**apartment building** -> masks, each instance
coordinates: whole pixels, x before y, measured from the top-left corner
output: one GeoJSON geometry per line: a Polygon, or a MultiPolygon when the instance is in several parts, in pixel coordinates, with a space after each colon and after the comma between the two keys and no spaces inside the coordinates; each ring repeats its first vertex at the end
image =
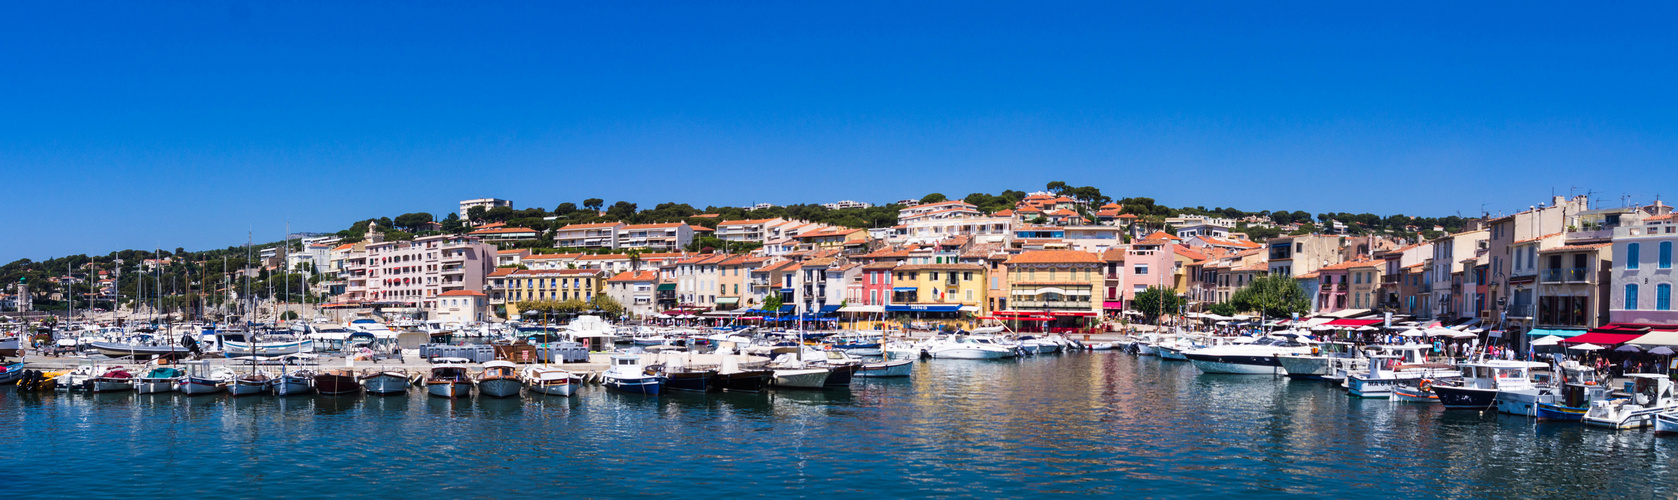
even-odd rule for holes
{"type": "Polygon", "coordinates": [[[605,282],[609,275],[604,271],[596,269],[560,269],[558,270],[516,270],[505,277],[506,289],[507,311],[509,315],[518,315],[520,302],[539,301],[568,301],[572,300],[591,301],[604,290],[605,282]]]}
{"type": "Polygon", "coordinates": [[[980,217],[984,215],[976,206],[959,200],[948,201],[911,206],[900,209],[898,221],[901,225],[921,220],[959,218],[971,218],[980,217]]]}
{"type": "Polygon", "coordinates": [[[1007,306],[1011,312],[1044,314],[1057,317],[1100,317],[1103,310],[1103,292],[1108,264],[1099,254],[1074,250],[1046,250],[1020,253],[1007,260],[1007,279],[1009,283],[1010,300],[1007,306]]]}
{"type": "Polygon", "coordinates": [[[627,226],[620,222],[609,222],[607,223],[579,224],[570,224],[554,231],[553,239],[556,246],[563,248],[605,249],[613,249],[618,248],[619,234],[627,226]]]}
{"type": "Polygon", "coordinates": [[[493,198],[481,198],[475,199],[463,200],[459,202],[459,210],[457,213],[460,218],[466,219],[471,208],[478,207],[482,207],[486,210],[498,207],[502,207],[513,208],[513,202],[509,200],[505,200],[493,198]]]}
{"type": "Polygon", "coordinates": [[[1431,241],[1434,253],[1424,283],[1429,290],[1428,304],[1435,319],[1452,320],[1467,317],[1469,303],[1464,300],[1463,273],[1470,269],[1463,266],[1463,261],[1489,249],[1489,231],[1484,229],[1474,229],[1439,237],[1431,241]]]}
{"type": "Polygon", "coordinates": [[[633,317],[644,318],[658,313],[654,295],[659,279],[659,272],[648,270],[646,271],[625,271],[614,276],[606,281],[606,294],[623,307],[627,313],[633,317]]]}
{"type": "Polygon", "coordinates": [[[1678,243],[1678,223],[1670,212],[1645,218],[1637,224],[1627,224],[1616,228],[1612,242],[1612,259],[1619,264],[1614,268],[1609,291],[1611,299],[1610,317],[1613,323],[1664,325],[1678,325],[1678,313],[1673,310],[1673,289],[1678,283],[1673,267],[1675,247],[1678,243]]]}
{"type": "Polygon", "coordinates": [[[342,275],[346,281],[345,301],[352,302],[405,306],[432,311],[437,305],[436,298],[445,292],[456,290],[483,291],[485,279],[495,267],[495,248],[472,237],[453,235],[436,235],[411,240],[367,243],[359,250],[351,250],[344,256],[345,269],[342,275]]]}
{"type": "Polygon", "coordinates": [[[679,251],[691,243],[694,237],[693,228],[684,222],[670,223],[625,225],[618,229],[615,248],[626,249],[642,249],[666,251],[679,251]]]}
{"type": "Polygon", "coordinates": [[[1285,236],[1272,239],[1265,243],[1268,250],[1268,272],[1275,275],[1288,276],[1313,272],[1323,267],[1341,262],[1341,247],[1345,239],[1338,235],[1303,235],[1285,236]]]}

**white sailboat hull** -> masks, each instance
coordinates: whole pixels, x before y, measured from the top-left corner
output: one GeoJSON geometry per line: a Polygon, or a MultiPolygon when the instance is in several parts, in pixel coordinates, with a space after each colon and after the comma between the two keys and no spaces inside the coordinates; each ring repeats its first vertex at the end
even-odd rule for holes
{"type": "Polygon", "coordinates": [[[178,379],[143,379],[135,385],[136,391],[140,394],[147,394],[175,392],[178,379]]]}
{"type": "Polygon", "coordinates": [[[410,380],[397,374],[381,373],[364,378],[360,381],[365,391],[374,394],[395,394],[404,393],[410,388],[410,380]]]}
{"type": "Polygon", "coordinates": [[[909,360],[895,360],[882,363],[873,363],[862,365],[864,366],[852,375],[858,377],[877,378],[884,378],[907,377],[912,373],[914,362],[909,360]]]}
{"type": "Polygon", "coordinates": [[[500,379],[484,380],[478,382],[478,389],[482,395],[492,397],[515,397],[520,395],[521,385],[517,379],[511,378],[502,378],[500,379]]]}
{"type": "Polygon", "coordinates": [[[820,369],[803,369],[799,370],[773,370],[773,381],[776,387],[795,388],[818,389],[823,388],[829,374],[828,370],[820,369]]]}

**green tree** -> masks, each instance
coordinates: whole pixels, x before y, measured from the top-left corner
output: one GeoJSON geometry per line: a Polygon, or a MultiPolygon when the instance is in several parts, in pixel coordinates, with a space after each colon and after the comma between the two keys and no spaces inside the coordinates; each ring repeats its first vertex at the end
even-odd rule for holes
{"type": "Polygon", "coordinates": [[[606,217],[619,221],[624,221],[632,219],[636,215],[637,209],[637,204],[624,201],[620,201],[613,204],[607,211],[606,217]]]}
{"type": "Polygon", "coordinates": [[[782,306],[782,299],[778,293],[772,293],[767,295],[763,304],[763,310],[768,311],[772,313],[778,311],[782,306]]]}
{"type": "Polygon", "coordinates": [[[1235,306],[1228,302],[1221,302],[1213,304],[1209,307],[1208,312],[1222,316],[1234,316],[1239,312],[1235,306]]]}
{"type": "Polygon", "coordinates": [[[1308,311],[1310,303],[1310,295],[1293,278],[1280,275],[1268,275],[1255,279],[1232,295],[1230,303],[1239,310],[1258,312],[1268,317],[1288,317],[1295,313],[1303,313],[1308,311]]]}
{"type": "Polygon", "coordinates": [[[570,202],[563,202],[556,207],[553,212],[555,215],[562,216],[568,216],[577,211],[577,205],[570,202]]]}
{"type": "Polygon", "coordinates": [[[947,201],[947,197],[940,193],[932,193],[925,196],[921,199],[921,203],[925,204],[930,203],[936,203],[940,202],[947,201]]]}
{"type": "Polygon", "coordinates": [[[1162,313],[1174,315],[1185,302],[1184,298],[1178,295],[1172,290],[1167,290],[1152,286],[1141,292],[1136,294],[1129,304],[1132,309],[1142,313],[1146,322],[1155,322],[1162,313]]]}
{"type": "Polygon", "coordinates": [[[591,211],[598,212],[604,205],[604,200],[597,198],[590,198],[583,201],[583,207],[591,211]]]}
{"type": "Polygon", "coordinates": [[[442,231],[450,233],[461,233],[465,228],[465,226],[456,213],[450,213],[441,223],[442,231]]]}
{"type": "Polygon", "coordinates": [[[626,311],[624,307],[614,299],[605,294],[595,294],[588,304],[591,309],[599,311],[604,315],[615,318],[622,317],[626,311]]]}
{"type": "Polygon", "coordinates": [[[411,232],[420,232],[426,223],[432,222],[433,216],[429,213],[421,212],[403,214],[395,218],[393,222],[396,227],[411,232]]]}

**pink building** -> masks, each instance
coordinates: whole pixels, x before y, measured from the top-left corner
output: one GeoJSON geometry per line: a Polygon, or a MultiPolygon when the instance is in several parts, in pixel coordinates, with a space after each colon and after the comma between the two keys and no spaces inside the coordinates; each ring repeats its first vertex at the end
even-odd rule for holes
{"type": "Polygon", "coordinates": [[[861,305],[887,305],[891,303],[893,270],[897,265],[897,261],[887,260],[863,265],[861,271],[862,280],[861,285],[861,305]]]}
{"type": "Polygon", "coordinates": [[[1135,295],[1151,287],[1169,288],[1173,286],[1173,271],[1176,253],[1172,250],[1173,241],[1166,238],[1136,240],[1126,252],[1123,261],[1123,299],[1126,304],[1134,299],[1135,295]]]}
{"type": "Polygon", "coordinates": [[[496,247],[482,243],[475,237],[451,235],[419,237],[413,240],[367,243],[364,250],[352,251],[345,257],[346,301],[360,303],[397,305],[434,310],[438,307],[437,299],[442,293],[457,290],[480,292],[485,288],[486,276],[495,269],[496,247]]]}

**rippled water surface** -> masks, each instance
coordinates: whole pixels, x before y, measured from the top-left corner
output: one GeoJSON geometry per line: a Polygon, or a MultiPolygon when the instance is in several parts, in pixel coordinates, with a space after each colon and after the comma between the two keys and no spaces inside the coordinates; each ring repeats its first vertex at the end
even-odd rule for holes
{"type": "Polygon", "coordinates": [[[19,394],[0,391],[0,417],[7,444],[0,479],[8,498],[307,497],[434,498],[536,497],[931,496],[1026,497],[1115,494],[1131,497],[1264,497],[1372,495],[1382,497],[1641,497],[1673,495],[1670,465],[1678,454],[1678,439],[1657,438],[1644,431],[1614,432],[1507,416],[1447,413],[1428,407],[1349,399],[1336,387],[1264,376],[1208,376],[1185,364],[1104,352],[1007,361],[920,362],[912,380],[861,380],[848,391],[630,396],[589,388],[572,398],[442,400],[423,396],[229,399],[221,396],[19,394]]]}

